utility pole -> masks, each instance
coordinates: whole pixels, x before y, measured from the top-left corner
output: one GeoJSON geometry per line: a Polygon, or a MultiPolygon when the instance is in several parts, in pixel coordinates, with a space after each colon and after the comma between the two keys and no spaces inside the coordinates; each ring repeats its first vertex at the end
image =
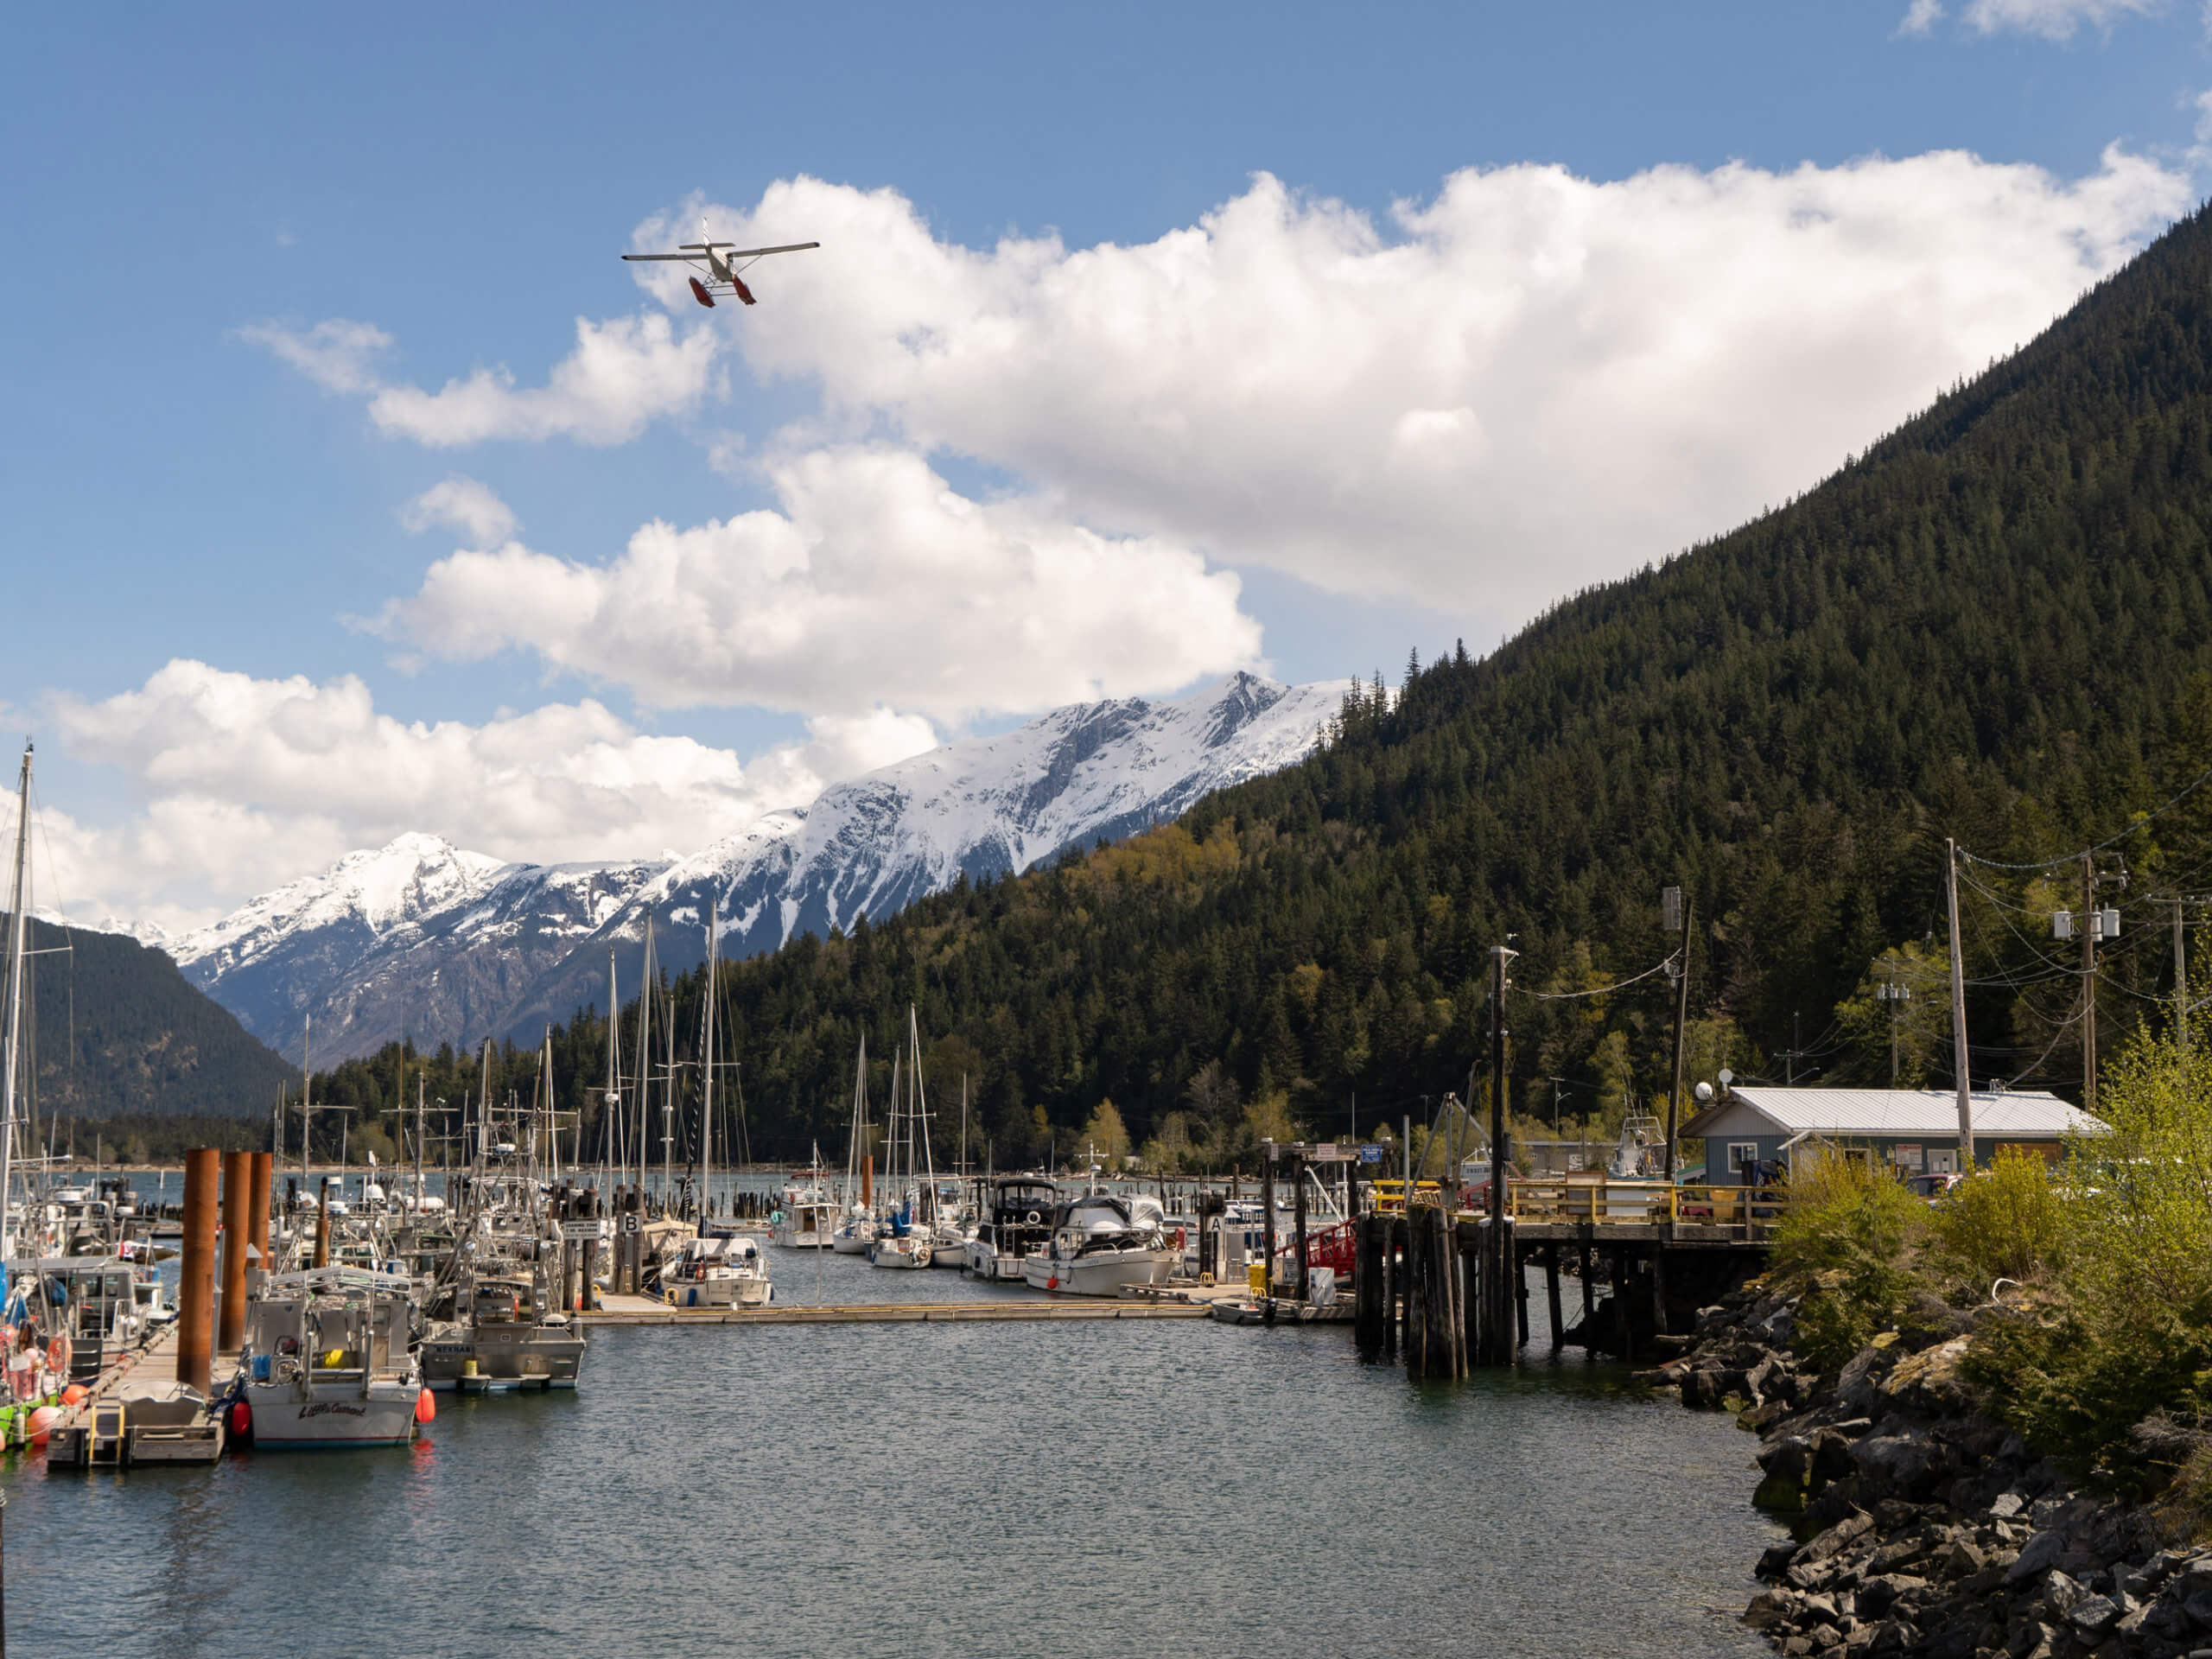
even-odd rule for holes
{"type": "Polygon", "coordinates": [[[1687,1005],[1689,981],[1693,903],[1687,893],[1681,895],[1681,957],[1677,975],[1677,1004],[1674,1027],[1671,1082],[1667,1117],[1664,1177],[1670,1185],[1675,1179],[1679,1110],[1683,1090],[1687,1005]]]}
{"type": "Polygon", "coordinates": [[[1949,945],[1955,1079],[1958,1130],[1957,1159],[1959,1174],[1970,1173],[1974,1166],[1972,1094],[1965,1013],[1963,968],[1957,888],[1957,855],[1955,838],[1946,838],[1946,881],[1949,945]]]}
{"type": "Polygon", "coordinates": [[[1508,1192],[1506,1134],[1507,1087],[1505,1071],[1505,997],[1508,963],[1518,953],[1503,944],[1492,946],[1491,1104],[1491,1151],[1489,1200],[1490,1249],[1487,1254],[1491,1268],[1484,1311],[1484,1327],[1491,1340],[1490,1363],[1510,1364],[1515,1344],[1510,1307],[1513,1267],[1516,1252],[1505,1233],[1508,1192]]]}
{"type": "Polygon", "coordinates": [[[2095,992],[2096,980],[2096,938],[2100,929],[2094,899],[2094,855],[2085,851],[2082,856],[2082,907],[2081,931],[2083,993],[2082,1020],[2082,1052],[2084,1109],[2094,1114],[2096,1103],[2097,1048],[2095,992]]]}
{"type": "Polygon", "coordinates": [[[2178,894],[2172,899],[2173,913],[2172,938],[2175,977],[2176,1039],[2182,1052],[2187,1053],[2190,1043],[2187,1017],[2188,1007],[2183,912],[2183,899],[2178,894]]]}
{"type": "Polygon", "coordinates": [[[1890,1046],[1890,1085],[1894,1090],[1897,1086],[1900,1067],[1899,1027],[1903,1004],[1910,1000],[1910,988],[1894,977],[1889,977],[1877,985],[1877,999],[1888,1008],[1890,1046]]]}

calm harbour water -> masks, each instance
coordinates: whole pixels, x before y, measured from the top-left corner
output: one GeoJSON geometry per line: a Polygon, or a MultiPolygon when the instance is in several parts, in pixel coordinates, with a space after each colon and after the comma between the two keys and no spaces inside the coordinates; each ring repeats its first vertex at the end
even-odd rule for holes
{"type": "MultiPolygon", "coordinates": [[[[411,1450],[235,1455],[211,1470],[48,1475],[35,1457],[4,1465],[7,1630],[24,1655],[191,1656],[820,1655],[981,1656],[1205,1655],[1756,1656],[1764,1646],[1732,1622],[1754,1588],[1749,1570],[1775,1529],[1749,1507],[1753,1441],[1726,1419],[1637,1397],[1616,1368],[1535,1362],[1514,1376],[1423,1386],[1355,1358],[1347,1327],[1266,1331],[1166,1322],[600,1330],[576,1395],[439,1400],[438,1419],[411,1450]]],[[[820,1263],[824,1300],[961,1300],[1026,1294],[830,1256],[820,1263]]],[[[815,1259],[772,1250],[779,1300],[814,1300],[815,1259]]]]}

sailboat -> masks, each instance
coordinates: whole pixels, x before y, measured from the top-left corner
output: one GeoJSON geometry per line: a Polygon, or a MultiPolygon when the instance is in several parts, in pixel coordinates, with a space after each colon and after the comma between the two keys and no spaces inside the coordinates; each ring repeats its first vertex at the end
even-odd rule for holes
{"type": "Polygon", "coordinates": [[[673,1263],[664,1267],[661,1277],[664,1300],[674,1306],[702,1307],[760,1306],[772,1297],[767,1262],[753,1239],[740,1235],[733,1225],[715,1230],[707,1213],[713,1173],[714,1076],[715,1065],[719,902],[710,899],[701,1063],[701,1179],[697,1233],[673,1263]]]}
{"type": "Polygon", "coordinates": [[[892,1103],[887,1125],[885,1224],[868,1248],[870,1264],[880,1268],[922,1268],[931,1266],[936,1245],[933,1221],[933,1172],[930,1171],[925,1097],[919,1088],[918,1063],[908,1070],[906,1088],[901,1088],[901,1071],[906,1055],[894,1055],[892,1103]]]}
{"type": "Polygon", "coordinates": [[[865,1255],[880,1227],[874,1208],[873,1158],[868,1108],[866,1039],[863,1032],[860,1040],[854,1093],[843,1214],[832,1235],[832,1249],[840,1255],[865,1255]]]}

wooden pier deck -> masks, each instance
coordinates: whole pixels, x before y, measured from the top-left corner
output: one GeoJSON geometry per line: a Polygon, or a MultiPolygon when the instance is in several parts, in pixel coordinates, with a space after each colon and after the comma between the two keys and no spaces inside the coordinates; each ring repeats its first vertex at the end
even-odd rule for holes
{"type": "Polygon", "coordinates": [[[973,1302],[922,1302],[826,1305],[772,1304],[757,1308],[677,1309],[644,1296],[607,1295],[601,1307],[576,1316],[587,1326],[636,1325],[797,1325],[872,1323],[1042,1322],[1083,1320],[1206,1319],[1211,1308],[1203,1304],[1098,1299],[1019,1299],[973,1302]]]}

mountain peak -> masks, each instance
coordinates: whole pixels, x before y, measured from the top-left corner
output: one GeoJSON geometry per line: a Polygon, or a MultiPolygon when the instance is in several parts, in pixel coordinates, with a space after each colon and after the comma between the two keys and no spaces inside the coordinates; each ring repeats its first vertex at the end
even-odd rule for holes
{"type": "Polygon", "coordinates": [[[958,741],[828,788],[810,807],[772,812],[690,856],[573,867],[502,862],[429,833],[407,833],[265,895],[168,947],[190,976],[267,1040],[288,1045],[312,1014],[318,1054],[365,1052],[396,1034],[429,1043],[503,1034],[603,1000],[611,950],[621,983],[632,985],[649,917],[662,963],[683,969],[704,957],[707,906],[718,907],[727,951],[741,957],[774,949],[799,932],[849,929],[861,915],[876,920],[959,880],[1018,873],[1071,845],[1126,836],[1178,816],[1205,792],[1291,764],[1311,751],[1342,702],[1343,683],[1291,687],[1241,670],[1175,702],[1119,698],[1057,709],[1008,732],[958,741]]]}

